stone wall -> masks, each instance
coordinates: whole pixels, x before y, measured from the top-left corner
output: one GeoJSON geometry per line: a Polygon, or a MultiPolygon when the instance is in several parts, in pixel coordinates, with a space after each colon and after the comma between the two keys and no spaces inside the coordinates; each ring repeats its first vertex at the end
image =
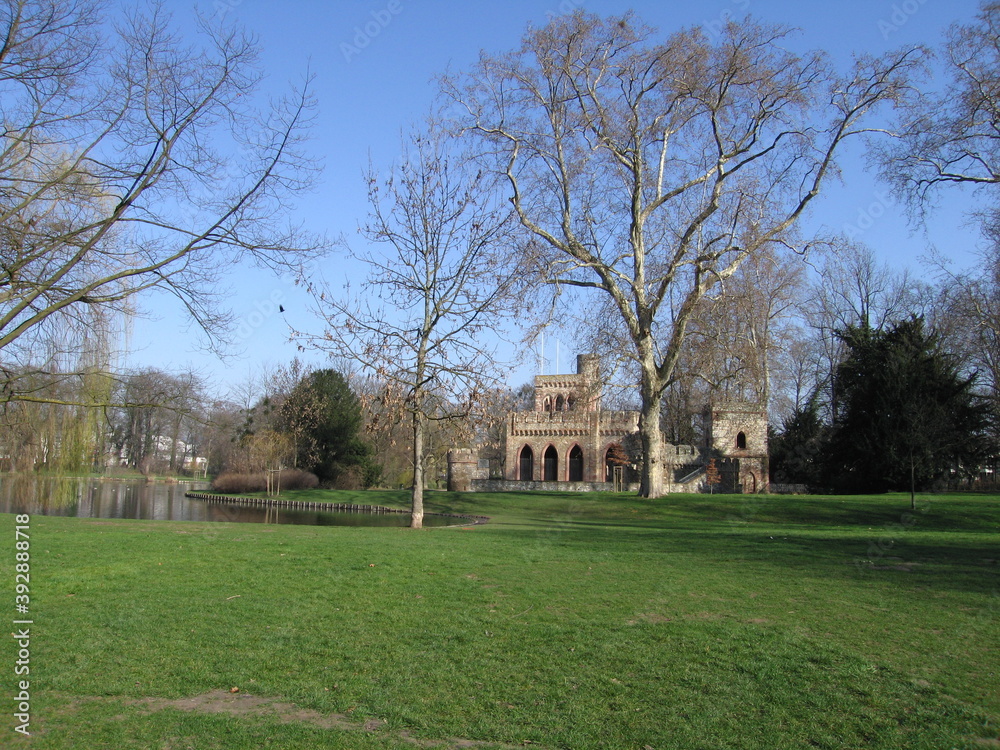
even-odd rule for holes
{"type": "MultiPolygon", "coordinates": [[[[596,482],[528,481],[493,479],[476,479],[471,482],[472,491],[481,492],[609,492],[614,490],[612,483],[608,482],[596,482]]],[[[624,492],[638,492],[639,484],[626,484],[623,489],[624,492]]]]}
{"type": "Polygon", "coordinates": [[[533,457],[532,479],[540,482],[543,478],[545,453],[551,446],[557,454],[557,481],[568,481],[570,477],[569,456],[574,447],[579,446],[582,456],[582,482],[603,482],[605,478],[605,457],[609,446],[614,443],[621,443],[625,437],[638,429],[638,412],[602,411],[592,412],[515,412],[510,416],[506,433],[506,479],[520,481],[521,455],[526,445],[531,449],[533,457]]]}

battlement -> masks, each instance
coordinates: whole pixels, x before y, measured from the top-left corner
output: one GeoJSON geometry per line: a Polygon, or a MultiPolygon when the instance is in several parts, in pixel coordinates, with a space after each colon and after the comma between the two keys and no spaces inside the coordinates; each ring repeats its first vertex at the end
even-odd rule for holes
{"type": "Polygon", "coordinates": [[[599,358],[595,355],[582,354],[577,356],[577,373],[571,374],[537,375],[534,380],[535,394],[534,411],[543,413],[592,412],[600,409],[601,391],[599,376],[599,358]]]}

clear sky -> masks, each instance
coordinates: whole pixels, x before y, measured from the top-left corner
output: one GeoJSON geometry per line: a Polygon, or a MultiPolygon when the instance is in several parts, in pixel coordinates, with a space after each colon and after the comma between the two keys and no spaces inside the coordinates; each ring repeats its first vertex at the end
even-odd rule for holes
{"type": "MultiPolygon", "coordinates": [[[[505,3],[436,0],[201,0],[165,0],[177,21],[186,25],[197,7],[202,14],[240,23],[260,38],[268,88],[277,92],[301,81],[308,69],[314,73],[319,110],[310,148],[325,167],[318,188],[299,203],[298,218],[309,228],[358,243],[357,226],[367,213],[362,172],[370,158],[376,166],[386,166],[398,155],[401,131],[424,117],[436,92],[435,75],[468,68],[482,49],[495,53],[516,47],[528,23],[543,25],[549,16],[580,8],[602,15],[618,14],[632,7],[643,21],[666,34],[683,26],[702,25],[710,31],[730,16],[752,15],[802,29],[795,43],[803,49],[824,48],[845,65],[852,51],[878,53],[914,42],[937,46],[948,25],[973,19],[979,3],[971,0],[710,0],[706,2],[587,0],[509,0],[505,3]]],[[[166,368],[193,368],[205,374],[219,394],[266,363],[284,364],[299,353],[288,339],[289,326],[314,331],[319,325],[308,313],[309,301],[292,280],[249,269],[234,269],[229,280],[240,342],[226,362],[199,349],[197,334],[186,325],[181,308],[162,295],[147,297],[143,305],[153,317],[134,321],[130,364],[166,368]],[[274,311],[275,300],[287,308],[283,316],[274,311]]],[[[859,157],[844,162],[844,184],[832,186],[810,218],[812,224],[840,230],[852,225],[885,262],[920,270],[918,260],[932,245],[961,264],[979,237],[962,219],[966,196],[956,192],[940,208],[927,232],[913,230],[859,157]]],[[[334,285],[353,270],[339,256],[323,262],[322,274],[334,285]]],[[[512,373],[511,386],[527,381],[534,372],[530,364],[512,373]]],[[[562,342],[563,369],[569,369],[572,341],[562,342]]],[[[318,354],[299,354],[306,361],[323,362],[318,354]]]]}

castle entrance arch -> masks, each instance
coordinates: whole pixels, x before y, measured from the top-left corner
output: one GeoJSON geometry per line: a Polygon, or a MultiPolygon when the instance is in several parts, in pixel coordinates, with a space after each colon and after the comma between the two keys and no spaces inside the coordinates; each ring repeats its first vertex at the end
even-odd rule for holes
{"type": "Polygon", "coordinates": [[[543,459],[543,481],[557,481],[558,477],[558,454],[554,446],[550,445],[545,451],[543,459]]]}
{"type": "Polygon", "coordinates": [[[584,467],[584,459],[583,452],[579,445],[574,445],[570,452],[568,457],[569,473],[569,481],[574,482],[579,482],[583,481],[584,467]]]}
{"type": "Polygon", "coordinates": [[[522,481],[533,481],[533,474],[534,470],[533,463],[533,452],[530,446],[526,445],[522,449],[519,461],[519,471],[518,478],[522,481]]]}

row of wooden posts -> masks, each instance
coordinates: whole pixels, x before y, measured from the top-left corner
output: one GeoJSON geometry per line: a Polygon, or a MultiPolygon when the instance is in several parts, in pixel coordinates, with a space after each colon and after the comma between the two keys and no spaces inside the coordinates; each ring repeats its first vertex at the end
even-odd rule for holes
{"type": "MultiPolygon", "coordinates": [[[[186,491],[185,496],[190,498],[219,503],[274,507],[281,507],[290,509],[383,514],[409,513],[409,510],[394,509],[382,506],[305,501],[276,498],[264,498],[242,497],[194,491],[186,491]]],[[[464,519],[474,524],[485,523],[489,517],[444,513],[434,513],[430,515],[464,519]]]]}

